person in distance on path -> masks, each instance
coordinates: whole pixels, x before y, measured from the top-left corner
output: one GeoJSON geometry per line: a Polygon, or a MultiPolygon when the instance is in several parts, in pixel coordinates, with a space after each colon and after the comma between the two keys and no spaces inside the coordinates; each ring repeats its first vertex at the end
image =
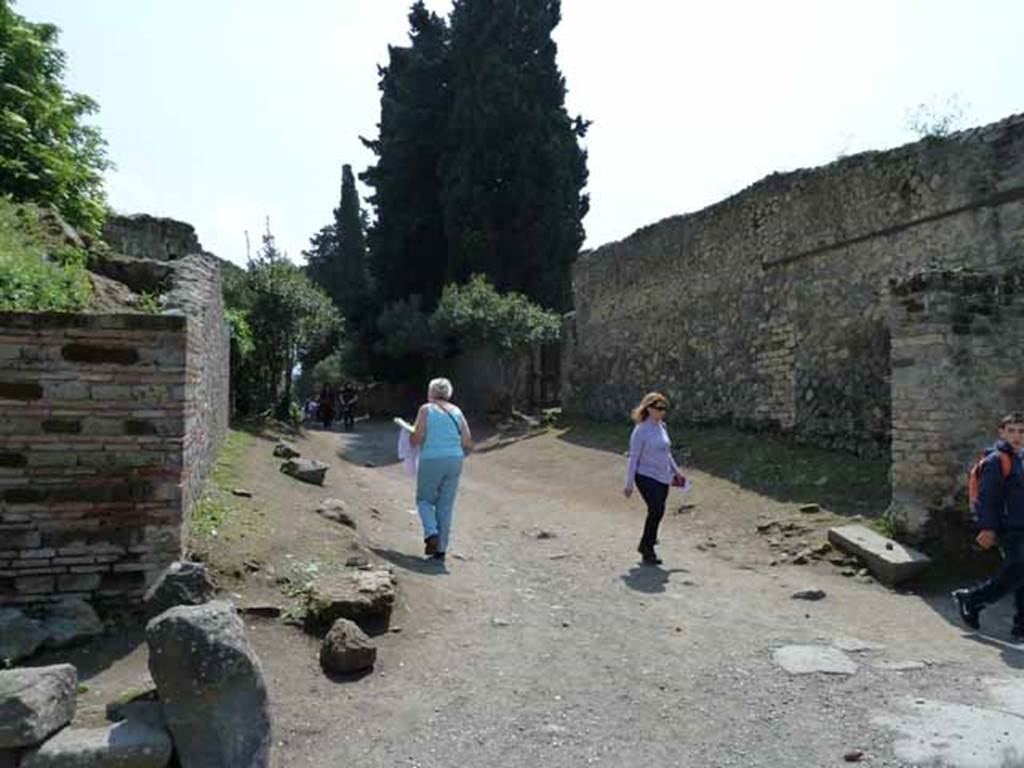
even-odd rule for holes
{"type": "Polygon", "coordinates": [[[643,563],[656,565],[662,562],[657,556],[655,550],[659,526],[664,514],[668,490],[674,478],[681,485],[685,480],[671,453],[671,442],[663,421],[668,405],[668,399],[659,392],[651,392],[646,395],[631,413],[635,425],[630,438],[626,482],[623,492],[628,499],[637,487],[648,508],[642,536],[638,547],[643,563]]]}

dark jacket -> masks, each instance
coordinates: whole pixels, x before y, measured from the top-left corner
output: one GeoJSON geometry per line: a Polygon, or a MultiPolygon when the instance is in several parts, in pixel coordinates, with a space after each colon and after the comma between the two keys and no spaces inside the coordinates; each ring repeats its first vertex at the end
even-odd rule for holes
{"type": "Polygon", "coordinates": [[[1001,439],[995,444],[986,458],[982,469],[978,497],[978,524],[981,529],[1024,531],[1024,466],[1019,455],[1015,455],[1011,446],[1001,439]],[[1008,453],[1012,458],[1010,475],[1004,479],[1001,459],[996,452],[1008,453]]]}

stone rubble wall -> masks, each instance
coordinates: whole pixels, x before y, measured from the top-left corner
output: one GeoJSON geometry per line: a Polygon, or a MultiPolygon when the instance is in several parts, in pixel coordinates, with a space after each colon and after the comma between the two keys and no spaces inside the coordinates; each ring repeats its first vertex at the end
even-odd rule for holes
{"type": "Polygon", "coordinates": [[[599,418],[622,418],[647,390],[662,389],[675,404],[675,417],[683,421],[732,423],[738,426],[778,430],[806,442],[865,455],[885,455],[890,442],[890,330],[884,290],[890,279],[921,271],[962,266],[994,272],[1024,261],[1024,117],[1017,116],[941,140],[928,140],[886,152],[858,154],[822,168],[772,175],[734,196],[697,213],[670,218],[581,256],[574,269],[575,314],[562,403],[569,412],[599,418]]]}
{"type": "Polygon", "coordinates": [[[146,214],[114,215],[107,218],[103,230],[103,240],[118,253],[131,257],[167,261],[174,261],[191,254],[201,253],[202,249],[193,227],[187,223],[167,218],[156,217],[146,214]]]}
{"type": "Polygon", "coordinates": [[[73,596],[114,607],[137,602],[161,570],[181,556],[183,534],[229,425],[229,333],[223,314],[220,270],[215,258],[203,252],[189,225],[146,217],[111,217],[106,230],[120,232],[124,243],[152,243],[160,232],[170,232],[173,240],[153,249],[158,258],[173,259],[162,314],[0,313],[0,604],[28,604],[73,596]]]}
{"type": "Polygon", "coordinates": [[[995,441],[999,418],[1013,411],[1024,410],[1024,372],[1019,353],[1024,347],[1024,269],[1017,268],[1000,275],[965,271],[929,271],[893,283],[888,296],[892,333],[892,468],[893,503],[890,512],[896,525],[914,539],[968,542],[963,526],[970,521],[966,496],[967,472],[981,449],[995,441]]]}

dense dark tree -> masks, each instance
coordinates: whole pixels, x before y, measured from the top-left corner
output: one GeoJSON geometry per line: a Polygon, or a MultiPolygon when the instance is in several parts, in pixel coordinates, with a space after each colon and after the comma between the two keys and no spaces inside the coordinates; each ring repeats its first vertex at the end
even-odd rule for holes
{"type": "Polygon", "coordinates": [[[447,272],[447,249],[440,197],[439,164],[451,103],[447,26],[442,18],[426,10],[422,2],[415,3],[409,15],[411,45],[407,47],[389,47],[389,64],[380,68],[381,114],[378,139],[363,142],[377,155],[377,161],[360,176],[375,191],[369,199],[376,209],[376,219],[369,232],[370,269],[381,304],[389,304],[419,294],[423,309],[431,309],[438,301],[447,272]]]}
{"type": "Polygon", "coordinates": [[[311,279],[325,291],[346,318],[357,321],[367,308],[367,299],[369,291],[366,258],[365,223],[351,166],[347,164],[342,166],[342,179],[339,205],[334,211],[334,221],[312,237],[310,249],[304,252],[308,262],[307,271],[311,279]]]}
{"type": "Polygon", "coordinates": [[[516,290],[547,307],[566,308],[570,301],[570,269],[584,238],[582,219],[588,210],[586,154],[578,145],[588,126],[581,118],[570,118],[565,109],[565,84],[556,64],[556,47],[550,35],[561,19],[558,0],[456,0],[448,25],[417,2],[410,13],[411,46],[390,48],[389,66],[381,69],[381,118],[379,139],[366,143],[377,155],[377,162],[362,177],[376,191],[371,199],[378,217],[370,233],[371,264],[385,304],[419,293],[425,310],[433,309],[445,282],[464,282],[474,273],[486,274],[500,291],[516,290]]]}
{"type": "Polygon", "coordinates": [[[448,251],[448,279],[462,283],[474,272],[488,275],[499,291],[518,290],[546,307],[567,308],[570,302],[571,266],[585,237],[581,221],[588,209],[586,155],[579,145],[588,125],[580,118],[570,118],[565,109],[565,83],[556,63],[556,45],[550,36],[560,20],[559,0],[456,0],[450,19],[451,86],[453,94],[440,170],[442,181],[441,193],[448,251]]]}
{"type": "Polygon", "coordinates": [[[97,236],[107,209],[102,188],[102,172],[108,165],[104,144],[98,129],[83,123],[83,118],[97,110],[95,102],[87,96],[66,90],[62,82],[65,65],[65,55],[57,46],[59,30],[51,24],[28,22],[12,10],[10,0],[0,0],[0,195],[10,195],[14,200],[53,205],[73,226],[97,236]]]}

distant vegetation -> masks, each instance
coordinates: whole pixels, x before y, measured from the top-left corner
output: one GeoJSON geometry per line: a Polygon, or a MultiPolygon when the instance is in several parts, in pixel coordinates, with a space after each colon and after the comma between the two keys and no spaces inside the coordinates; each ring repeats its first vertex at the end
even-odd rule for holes
{"type": "Polygon", "coordinates": [[[85,267],[86,255],[82,250],[69,246],[42,226],[39,211],[35,206],[14,204],[9,198],[0,197],[0,311],[77,311],[86,307],[92,295],[92,282],[85,267]]]}
{"type": "Polygon", "coordinates": [[[485,344],[504,349],[558,338],[560,324],[557,313],[570,308],[571,268],[584,239],[582,220],[588,210],[586,153],[580,145],[589,124],[580,117],[570,117],[565,108],[566,85],[557,65],[552,33],[561,19],[558,0],[459,0],[446,20],[416,1],[409,14],[409,46],[389,46],[388,63],[380,69],[381,110],[378,136],[363,141],[377,159],[360,177],[372,190],[373,221],[362,211],[351,168],[343,167],[340,201],[332,221],[315,234],[306,253],[308,274],[329,294],[345,318],[347,335],[309,349],[302,362],[310,381],[355,375],[399,380],[420,377],[433,362],[467,347],[485,344]],[[325,358],[331,365],[315,368],[325,358]]]}

